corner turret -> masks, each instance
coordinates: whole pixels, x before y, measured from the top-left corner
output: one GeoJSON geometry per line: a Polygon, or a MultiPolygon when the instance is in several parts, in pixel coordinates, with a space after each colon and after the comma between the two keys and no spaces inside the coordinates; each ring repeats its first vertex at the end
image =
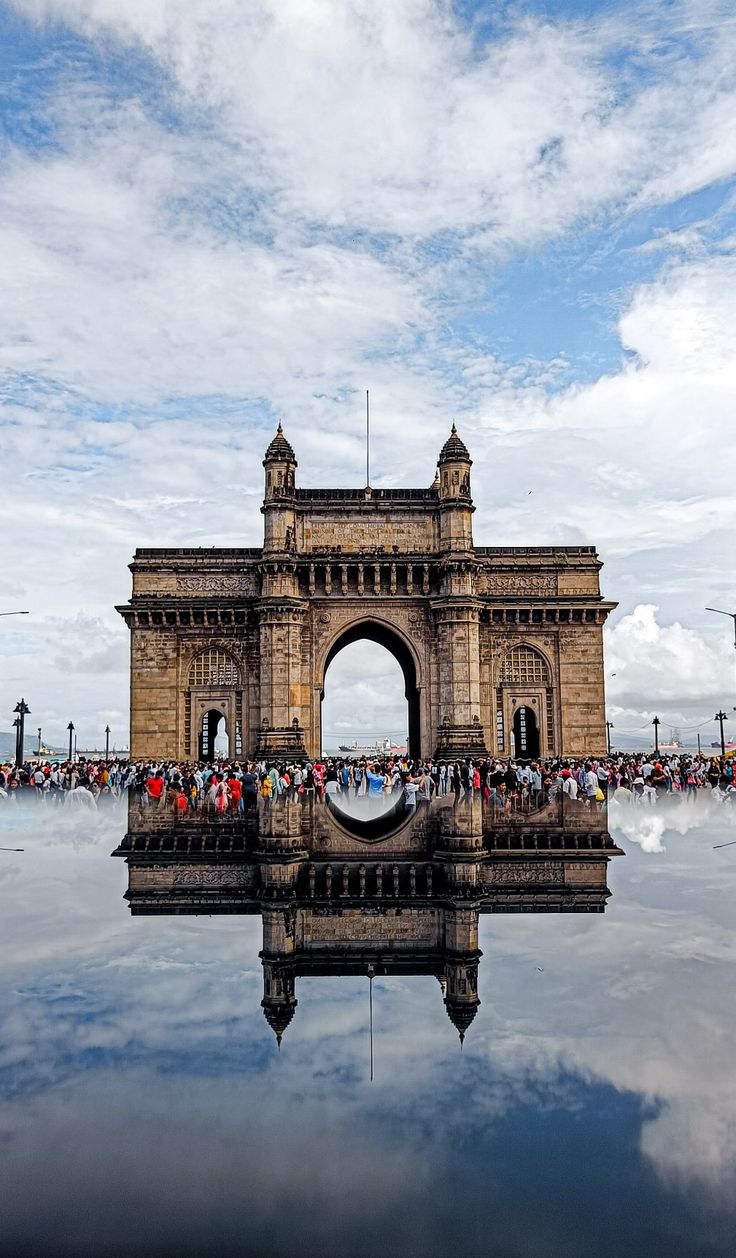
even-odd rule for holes
{"type": "Polygon", "coordinates": [[[296,543],[296,516],[294,506],[295,474],[298,464],[292,447],[285,436],[280,422],[276,434],[267,448],[263,463],[265,471],[265,495],[262,510],[265,517],[264,540],[264,551],[280,553],[294,551],[296,543]]]}
{"type": "Polygon", "coordinates": [[[295,995],[295,915],[284,907],[277,905],[263,906],[263,948],[260,954],[263,972],[263,997],[261,1004],[265,1017],[275,1034],[279,1049],[284,1032],[292,1020],[297,1003],[295,995]]]}
{"type": "Polygon", "coordinates": [[[280,1049],[284,1033],[293,1018],[296,1007],[298,1003],[293,993],[293,966],[291,975],[284,972],[277,981],[272,975],[271,987],[274,992],[277,985],[286,986],[286,990],[268,997],[264,996],[261,1005],[264,1015],[276,1038],[277,1045],[280,1049]],[[290,979],[291,992],[287,991],[290,979]]]}
{"type": "Polygon", "coordinates": [[[295,472],[298,465],[292,446],[284,435],[282,426],[279,421],[276,434],[267,448],[263,464],[265,471],[265,502],[290,496],[295,486],[295,472]]]}
{"type": "Polygon", "coordinates": [[[441,540],[444,550],[466,552],[472,548],[472,514],[474,510],[471,496],[470,473],[472,459],[453,422],[450,435],[441,450],[438,463],[439,479],[439,493],[441,508],[441,540]]]}
{"type": "Polygon", "coordinates": [[[477,991],[478,962],[476,958],[463,957],[448,959],[445,965],[445,986],[444,1003],[448,1016],[458,1031],[461,1045],[463,1044],[466,1032],[476,1016],[480,1001],[477,991]]]}
{"type": "Polygon", "coordinates": [[[446,910],[444,915],[445,949],[444,980],[444,1003],[448,1016],[458,1031],[462,1046],[466,1032],[476,1015],[480,1002],[478,994],[478,966],[482,954],[478,947],[478,908],[468,906],[455,906],[446,910]]]}

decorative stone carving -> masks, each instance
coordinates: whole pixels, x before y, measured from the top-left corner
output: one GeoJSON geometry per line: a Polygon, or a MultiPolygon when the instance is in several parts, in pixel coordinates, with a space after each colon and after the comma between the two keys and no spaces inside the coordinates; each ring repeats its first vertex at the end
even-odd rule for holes
{"type": "Polygon", "coordinates": [[[532,862],[511,861],[507,863],[490,866],[490,883],[503,885],[516,884],[520,885],[539,884],[552,884],[559,885],[564,882],[564,868],[560,863],[549,861],[532,862]]]}
{"type": "Polygon", "coordinates": [[[246,866],[241,867],[193,868],[177,869],[174,874],[174,886],[204,886],[247,887],[252,881],[252,870],[246,866]]]}
{"type": "Polygon", "coordinates": [[[246,573],[235,575],[229,575],[204,573],[200,575],[177,575],[177,589],[183,593],[202,594],[207,595],[215,593],[224,594],[241,594],[251,596],[258,594],[256,573],[246,573]]]}

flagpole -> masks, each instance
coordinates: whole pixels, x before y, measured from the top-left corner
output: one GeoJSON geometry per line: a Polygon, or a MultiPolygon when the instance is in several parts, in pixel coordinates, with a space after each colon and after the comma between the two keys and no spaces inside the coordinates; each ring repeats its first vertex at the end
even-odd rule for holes
{"type": "Polygon", "coordinates": [[[370,421],[369,398],[369,391],[366,389],[366,486],[370,487],[370,421]]]}

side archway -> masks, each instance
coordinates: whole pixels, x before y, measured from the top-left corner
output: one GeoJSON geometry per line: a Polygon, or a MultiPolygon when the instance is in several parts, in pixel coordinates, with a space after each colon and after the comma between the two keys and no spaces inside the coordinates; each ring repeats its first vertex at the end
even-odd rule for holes
{"type": "Polygon", "coordinates": [[[330,645],[323,660],[320,675],[320,701],[324,699],[325,677],[330,664],[344,647],[362,640],[372,641],[388,650],[398,662],[404,678],[408,725],[408,753],[411,758],[418,759],[422,757],[422,742],[420,691],[420,664],[411,645],[395,628],[380,620],[366,619],[354,623],[341,630],[330,645]]]}
{"type": "Polygon", "coordinates": [[[242,755],[242,678],[240,665],[231,653],[217,646],[212,646],[200,651],[190,660],[186,675],[185,698],[185,744],[191,757],[199,759],[213,759],[215,752],[215,742],[220,723],[224,719],[227,738],[227,754],[231,757],[242,755]]]}
{"type": "Polygon", "coordinates": [[[540,755],[553,753],[555,748],[555,710],[552,671],[546,656],[534,646],[523,643],[510,647],[501,658],[497,680],[496,709],[497,752],[535,759],[540,755]]]}

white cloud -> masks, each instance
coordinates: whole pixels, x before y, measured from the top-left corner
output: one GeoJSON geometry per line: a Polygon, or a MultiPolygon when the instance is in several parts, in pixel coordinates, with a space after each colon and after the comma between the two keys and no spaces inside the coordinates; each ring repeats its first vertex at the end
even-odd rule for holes
{"type": "Polygon", "coordinates": [[[687,705],[676,709],[679,713],[695,705],[697,712],[709,706],[720,707],[733,685],[734,659],[733,643],[725,636],[712,642],[679,623],[663,626],[656,620],[657,606],[642,604],[618,621],[607,634],[607,690],[610,703],[620,709],[659,712],[662,706],[687,705]]]}
{"type": "MultiPolygon", "coordinates": [[[[301,483],[359,483],[362,477],[361,391],[370,384],[374,401],[374,464],[381,483],[428,483],[451,417],[457,417],[475,458],[476,540],[481,543],[596,542],[607,562],[603,588],[628,611],[639,602],[660,604],[666,617],[689,623],[708,601],[734,602],[729,536],[736,523],[732,483],[735,374],[731,351],[736,263],[728,242],[708,251],[708,220],[697,222],[698,249],[672,231],[659,276],[617,295],[622,365],[593,382],[562,386],[573,361],[504,358],[489,337],[459,335],[454,318],[487,309],[486,289],[512,252],[556,239],[572,244],[579,223],[621,221],[627,208],[665,203],[734,170],[733,99],[727,68],[736,37],[727,7],[717,4],[627,9],[590,22],[514,20],[488,41],[475,42],[449,7],[423,0],[410,3],[219,4],[113,3],[109,0],[30,0],[14,8],[47,26],[61,20],[92,40],[99,58],[69,63],[32,106],[53,129],[54,146],[8,150],[0,180],[0,367],[4,375],[3,459],[8,491],[0,503],[0,531],[25,543],[5,555],[2,599],[29,604],[45,621],[23,627],[30,649],[6,675],[0,703],[11,706],[31,677],[54,712],[74,708],[79,674],[60,677],[50,663],[70,652],[100,667],[108,647],[118,659],[126,634],[110,609],[127,594],[126,565],[136,544],[258,544],[261,455],[273,415],[282,414],[299,456],[301,483]],[[111,638],[101,652],[65,635],[83,604],[111,638]],[[126,55],[144,52],[148,66],[124,92],[126,55]]],[[[123,678],[108,677],[104,692],[89,718],[126,708],[123,678]]]]}

